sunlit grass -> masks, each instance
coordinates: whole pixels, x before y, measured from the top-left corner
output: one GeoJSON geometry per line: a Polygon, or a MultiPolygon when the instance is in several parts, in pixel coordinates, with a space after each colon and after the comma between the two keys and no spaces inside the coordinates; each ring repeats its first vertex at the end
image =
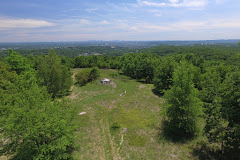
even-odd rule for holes
{"type": "MultiPolygon", "coordinates": [[[[163,103],[163,99],[152,93],[153,85],[149,84],[143,84],[127,77],[121,76],[111,77],[112,73],[118,74],[116,70],[100,70],[101,76],[97,80],[82,87],[74,86],[72,94],[76,95],[71,101],[72,105],[78,113],[82,112],[86,112],[86,114],[81,116],[77,115],[75,121],[78,126],[78,130],[76,133],[76,137],[78,146],[72,154],[74,159],[148,159],[174,159],[198,159],[192,155],[192,154],[195,141],[184,144],[170,142],[161,137],[161,108],[163,103]],[[103,78],[110,78],[115,85],[109,84],[103,84],[99,82],[103,78]],[[111,126],[115,123],[119,124],[120,128],[112,131],[111,126]],[[123,128],[127,128],[127,132],[123,132],[123,128]]],[[[80,69],[74,69],[73,72],[76,72],[80,69]]]]}

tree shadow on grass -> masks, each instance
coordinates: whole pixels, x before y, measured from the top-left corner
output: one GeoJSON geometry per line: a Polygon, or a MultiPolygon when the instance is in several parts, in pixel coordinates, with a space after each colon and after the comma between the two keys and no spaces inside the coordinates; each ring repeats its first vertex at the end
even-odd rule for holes
{"type": "MultiPolygon", "coordinates": [[[[1,146],[2,147],[4,147],[0,149],[0,159],[2,155],[3,156],[6,156],[8,160],[29,160],[34,159],[33,157],[37,156],[37,151],[35,152],[30,152],[28,151],[29,147],[28,149],[29,146],[24,146],[18,147],[18,145],[14,143],[9,143],[9,144],[1,146]]],[[[71,156],[71,154],[74,150],[74,148],[70,146],[69,148],[68,146],[65,153],[69,155],[70,158],[71,156]]],[[[54,154],[59,154],[57,153],[51,153],[54,154]]]]}
{"type": "Polygon", "coordinates": [[[195,156],[196,156],[200,159],[198,160],[224,160],[224,158],[220,156],[221,154],[222,153],[218,150],[214,150],[209,147],[208,147],[206,143],[202,144],[200,144],[196,147],[194,149],[192,154],[195,156]]]}
{"type": "Polygon", "coordinates": [[[209,147],[209,145],[205,143],[201,144],[199,144],[198,147],[194,148],[193,153],[193,155],[198,157],[199,159],[200,160],[240,160],[240,152],[239,150],[235,150],[231,148],[225,148],[222,150],[221,151],[218,147],[217,149],[213,147],[209,147]]]}
{"type": "Polygon", "coordinates": [[[72,94],[72,91],[66,91],[65,96],[68,96],[72,94]]]}
{"type": "MultiPolygon", "coordinates": [[[[238,149],[233,149],[233,147],[229,148],[226,147],[221,149],[220,145],[218,144],[214,145],[210,143],[206,140],[207,141],[202,141],[197,143],[194,147],[193,150],[192,155],[198,157],[199,160],[240,160],[240,147],[236,148],[238,149]]],[[[163,120],[161,125],[158,129],[158,133],[157,138],[159,142],[160,143],[173,142],[171,143],[183,144],[188,142],[191,141],[196,138],[196,135],[187,134],[181,130],[177,130],[169,124],[169,122],[165,120],[163,120]]]]}
{"type": "Polygon", "coordinates": [[[154,94],[159,97],[161,97],[165,94],[160,92],[155,88],[153,89],[152,90],[153,94],[154,94]]]}
{"type": "Polygon", "coordinates": [[[169,122],[165,120],[164,122],[163,120],[161,127],[159,128],[158,137],[159,142],[163,141],[167,141],[175,143],[185,143],[194,139],[195,136],[193,135],[188,134],[181,130],[175,130],[177,129],[173,128],[171,124],[169,124],[169,122]]]}

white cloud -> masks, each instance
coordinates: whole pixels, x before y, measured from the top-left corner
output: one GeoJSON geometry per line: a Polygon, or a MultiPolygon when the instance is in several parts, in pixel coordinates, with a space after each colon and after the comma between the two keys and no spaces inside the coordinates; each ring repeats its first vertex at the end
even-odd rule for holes
{"type": "Polygon", "coordinates": [[[221,29],[227,30],[236,29],[240,28],[240,22],[235,19],[229,19],[231,20],[223,19],[225,20],[219,19],[214,19],[216,20],[202,21],[183,21],[171,23],[161,24],[156,25],[156,24],[143,23],[141,24],[133,25],[129,27],[130,29],[131,30],[142,33],[166,32],[181,31],[187,32],[198,31],[203,30],[201,31],[214,30],[223,30],[221,29]]]}
{"type": "Polygon", "coordinates": [[[90,21],[85,19],[81,19],[78,21],[82,24],[90,24],[90,21]]]}
{"type": "Polygon", "coordinates": [[[154,16],[161,17],[162,17],[162,14],[154,14],[154,16]]]}
{"type": "Polygon", "coordinates": [[[182,7],[197,8],[206,6],[208,4],[208,0],[184,0],[181,2],[178,1],[180,0],[169,0],[169,3],[163,3],[162,1],[162,3],[151,1],[147,1],[137,0],[138,4],[147,6],[158,7],[165,7],[163,6],[170,7],[182,7]]]}
{"type": "Polygon", "coordinates": [[[209,23],[210,27],[215,28],[240,28],[240,22],[236,19],[223,19],[219,20],[213,20],[209,23]]]}
{"type": "Polygon", "coordinates": [[[93,12],[99,10],[96,8],[88,8],[84,10],[88,12],[93,12]]]}
{"type": "Polygon", "coordinates": [[[181,7],[203,7],[207,5],[208,3],[208,1],[206,0],[184,0],[183,2],[178,4],[180,8],[181,7]]]}
{"type": "Polygon", "coordinates": [[[170,3],[178,3],[180,1],[178,0],[169,0],[170,3]]]}
{"type": "MultiPolygon", "coordinates": [[[[112,20],[111,23],[107,20],[97,21],[93,21],[89,22],[89,21],[84,19],[80,20],[86,25],[72,21],[65,20],[57,23],[58,28],[54,28],[51,30],[46,30],[49,32],[58,32],[73,33],[71,32],[80,33],[90,33],[88,34],[106,33],[117,30],[120,33],[124,32],[125,33],[148,33],[171,32],[179,31],[186,32],[193,32],[213,30],[229,30],[236,29],[240,28],[240,23],[237,18],[235,19],[220,19],[202,20],[196,21],[192,20],[186,21],[164,22],[149,23],[143,22],[133,22],[128,20],[120,19],[112,20]]],[[[163,16],[160,14],[156,13],[155,16],[163,16]]]]}
{"type": "Polygon", "coordinates": [[[99,23],[101,24],[106,24],[104,25],[109,24],[110,24],[108,21],[104,20],[99,23]]]}
{"type": "Polygon", "coordinates": [[[26,19],[16,19],[4,18],[0,18],[0,30],[16,29],[21,28],[33,28],[44,27],[55,26],[55,24],[47,21],[42,20],[26,19]]]}
{"type": "Polygon", "coordinates": [[[227,0],[216,0],[216,4],[222,4],[227,0]]]}
{"type": "Polygon", "coordinates": [[[165,3],[159,3],[155,2],[145,1],[138,0],[138,3],[141,5],[152,6],[159,7],[164,6],[167,4],[165,3]]]}

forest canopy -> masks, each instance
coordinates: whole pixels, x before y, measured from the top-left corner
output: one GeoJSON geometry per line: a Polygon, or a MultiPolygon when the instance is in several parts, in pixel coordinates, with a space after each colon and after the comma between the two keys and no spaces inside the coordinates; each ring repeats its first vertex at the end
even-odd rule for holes
{"type": "Polygon", "coordinates": [[[29,52],[24,56],[17,52],[9,48],[8,55],[0,60],[0,134],[2,137],[2,143],[1,154],[13,154],[17,159],[21,159],[26,156],[32,159],[69,159],[71,148],[74,147],[74,137],[75,127],[73,122],[74,113],[64,97],[69,93],[70,89],[73,84],[72,75],[70,68],[92,68],[78,72],[74,76],[76,83],[83,87],[87,82],[95,81],[99,76],[99,69],[113,69],[117,70],[119,75],[124,75],[137,80],[142,83],[154,85],[153,93],[165,99],[163,110],[165,123],[168,132],[178,138],[190,139],[199,136],[206,137],[207,141],[206,144],[214,143],[221,147],[217,149],[222,153],[219,157],[226,155],[234,159],[238,156],[240,143],[240,116],[239,103],[240,95],[239,91],[240,87],[240,68],[239,47],[217,47],[189,46],[181,47],[160,46],[147,49],[143,49],[142,52],[115,55],[114,52],[111,56],[105,55],[77,55],[73,49],[74,56],[67,56],[68,50],[61,50],[65,54],[58,55],[53,49],[49,50],[47,54],[34,55],[29,52]]]}

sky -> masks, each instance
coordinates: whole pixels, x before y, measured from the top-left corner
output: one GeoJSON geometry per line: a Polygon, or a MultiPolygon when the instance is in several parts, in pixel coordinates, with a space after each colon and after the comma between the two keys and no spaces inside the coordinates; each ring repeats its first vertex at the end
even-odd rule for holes
{"type": "Polygon", "coordinates": [[[66,41],[111,40],[149,41],[154,40],[203,40],[230,39],[240,39],[240,0],[0,0],[0,42],[51,42],[66,41]]]}

